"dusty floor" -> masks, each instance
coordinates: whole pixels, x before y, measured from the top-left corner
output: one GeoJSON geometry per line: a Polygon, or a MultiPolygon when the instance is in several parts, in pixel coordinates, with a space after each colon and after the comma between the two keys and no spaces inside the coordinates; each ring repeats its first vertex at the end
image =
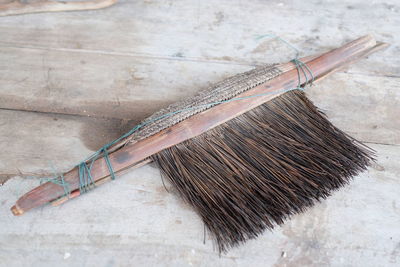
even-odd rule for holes
{"type": "Polygon", "coordinates": [[[400,4],[396,1],[306,1],[226,1],[136,1],[120,0],[117,5],[104,10],[0,17],[0,152],[0,266],[197,266],[400,266],[400,204],[398,197],[400,190],[400,56],[400,4]],[[67,170],[105,143],[117,137],[143,118],[162,107],[190,95],[216,81],[260,64],[287,61],[293,57],[293,52],[274,40],[255,38],[266,33],[277,34],[300,49],[303,55],[322,52],[369,32],[379,40],[391,43],[391,47],[328,78],[306,92],[316,105],[323,109],[335,125],[377,150],[378,162],[366,172],[355,178],[351,184],[303,214],[294,217],[284,225],[219,257],[209,237],[203,244],[203,225],[194,212],[180,201],[174,193],[165,191],[157,169],[148,165],[118,177],[117,181],[105,185],[60,207],[45,207],[34,210],[21,217],[13,217],[8,210],[22,193],[38,185],[41,176],[67,170]]]}

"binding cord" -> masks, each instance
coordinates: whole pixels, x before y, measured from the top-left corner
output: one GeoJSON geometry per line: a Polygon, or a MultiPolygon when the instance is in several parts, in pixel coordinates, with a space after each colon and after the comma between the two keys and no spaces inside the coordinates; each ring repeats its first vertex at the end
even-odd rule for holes
{"type": "Polygon", "coordinates": [[[79,181],[79,189],[81,194],[86,192],[90,190],[91,188],[95,186],[94,182],[92,178],[91,172],[86,163],[87,162],[82,162],[76,167],[78,167],[79,181]]]}
{"type": "Polygon", "coordinates": [[[108,148],[117,142],[122,139],[121,137],[116,140],[104,146],[87,159],[83,161],[77,165],[78,169],[79,181],[79,189],[81,194],[85,193],[95,187],[95,184],[91,173],[94,162],[101,156],[103,157],[110,173],[111,179],[115,181],[115,174],[109,157],[108,148]],[[88,162],[90,163],[88,168],[88,162]]]}
{"type": "MultiPolygon", "coordinates": [[[[128,137],[143,127],[158,120],[175,115],[179,113],[197,109],[201,107],[209,108],[215,105],[257,97],[268,95],[288,92],[294,90],[300,90],[304,91],[305,86],[310,83],[310,87],[314,80],[314,75],[308,66],[303,62],[299,58],[300,51],[290,43],[278,36],[273,34],[267,34],[256,37],[256,40],[267,38],[277,39],[296,52],[295,58],[291,60],[296,66],[298,77],[298,84],[296,88],[282,90],[258,94],[242,97],[231,98],[231,99],[204,104],[194,107],[187,108],[171,112],[165,114],[147,121],[145,121],[135,126],[128,132],[117,139],[105,145],[93,154],[77,165],[79,178],[79,185],[80,195],[92,189],[96,186],[91,173],[94,162],[99,158],[103,157],[110,173],[111,179],[115,180],[116,176],[111,163],[108,150],[111,147],[120,141],[128,137]],[[305,80],[303,87],[301,85],[301,72],[305,78],[305,80]]],[[[71,192],[70,190],[70,186],[64,179],[62,174],[50,179],[45,179],[46,181],[54,183],[63,187],[65,193],[63,196],[69,197],[71,192]]]]}
{"type": "Polygon", "coordinates": [[[297,88],[294,89],[304,90],[305,86],[309,83],[311,87],[312,86],[314,81],[314,76],[312,72],[308,66],[297,58],[296,58],[291,61],[295,64],[297,70],[298,76],[298,83],[297,88]],[[305,78],[304,86],[302,88],[301,85],[301,76],[300,71],[302,72],[305,78]],[[309,82],[308,74],[311,76],[310,83],[309,82]]]}
{"type": "Polygon", "coordinates": [[[54,166],[52,162],[50,162],[50,165],[52,169],[54,176],[53,178],[41,178],[40,180],[40,184],[42,184],[46,182],[51,182],[60,186],[63,187],[64,192],[64,196],[66,196],[69,198],[71,192],[69,183],[65,181],[64,176],[63,174],[57,174],[55,170],[54,166]]]}
{"type": "Polygon", "coordinates": [[[298,83],[297,88],[293,89],[304,90],[305,86],[308,84],[312,85],[314,81],[314,76],[312,72],[308,66],[303,62],[299,59],[300,52],[301,51],[285,40],[278,36],[274,34],[266,34],[258,36],[254,39],[259,40],[266,38],[276,39],[284,44],[295,52],[295,58],[291,60],[295,65],[297,70],[298,76],[298,83]],[[301,76],[300,71],[302,72],[306,80],[303,87],[301,87],[301,76]],[[309,81],[308,73],[311,77],[310,82],[309,81]]]}

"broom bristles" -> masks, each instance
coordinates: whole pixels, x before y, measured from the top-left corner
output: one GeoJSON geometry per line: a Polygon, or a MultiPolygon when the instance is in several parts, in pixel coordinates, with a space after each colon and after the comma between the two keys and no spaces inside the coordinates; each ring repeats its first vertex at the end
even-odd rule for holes
{"type": "Polygon", "coordinates": [[[257,237],[266,229],[271,229],[276,225],[281,224],[292,215],[303,211],[314,203],[329,196],[331,192],[348,183],[352,176],[366,169],[373,157],[372,150],[347,135],[332,125],[326,118],[306,97],[302,91],[297,90],[286,93],[201,135],[164,150],[152,157],[162,172],[163,176],[167,178],[180,194],[195,210],[199,214],[216,241],[220,252],[225,252],[230,248],[249,239],[257,237]]]}

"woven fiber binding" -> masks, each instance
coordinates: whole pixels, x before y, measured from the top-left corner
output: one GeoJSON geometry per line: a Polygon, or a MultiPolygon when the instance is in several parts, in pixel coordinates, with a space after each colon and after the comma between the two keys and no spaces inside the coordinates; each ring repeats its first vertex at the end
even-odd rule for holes
{"type": "Polygon", "coordinates": [[[193,97],[171,105],[170,106],[155,113],[143,121],[144,126],[127,138],[126,143],[131,142],[136,142],[153,135],[182,121],[196,114],[208,109],[218,104],[217,102],[228,100],[271,79],[281,74],[283,72],[274,65],[265,65],[246,72],[235,75],[221,81],[198,93],[193,97]],[[206,105],[210,103],[216,103],[213,105],[206,105]],[[175,114],[172,113],[182,110],[182,111],[175,114]],[[167,114],[173,114],[172,115],[163,117],[167,114]],[[155,119],[161,117],[161,119],[155,119]],[[145,123],[150,121],[150,123],[145,123]]]}

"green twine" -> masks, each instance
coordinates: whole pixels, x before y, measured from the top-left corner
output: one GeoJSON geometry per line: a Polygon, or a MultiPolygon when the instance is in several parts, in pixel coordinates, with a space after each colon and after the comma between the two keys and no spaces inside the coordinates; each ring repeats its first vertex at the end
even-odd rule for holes
{"type": "Polygon", "coordinates": [[[87,162],[82,162],[76,167],[78,167],[79,183],[79,187],[80,193],[84,193],[88,191],[93,187],[95,186],[95,184],[92,178],[91,171],[88,167],[86,163],[87,162]]]}
{"type": "Polygon", "coordinates": [[[314,80],[314,76],[312,72],[306,64],[301,61],[297,58],[296,58],[291,61],[295,64],[297,70],[298,78],[298,82],[297,89],[300,89],[301,87],[301,78],[300,71],[302,72],[306,80],[303,87],[305,87],[309,82],[308,74],[310,74],[311,78],[310,85],[311,86],[314,80]]]}
{"type": "Polygon", "coordinates": [[[295,58],[298,58],[301,51],[294,46],[282,38],[274,34],[263,34],[265,35],[260,35],[255,37],[256,40],[260,40],[265,38],[276,39],[283,43],[287,46],[294,51],[295,51],[295,58]]]}
{"type": "Polygon", "coordinates": [[[112,181],[113,180],[115,180],[115,176],[112,165],[110,161],[108,152],[106,147],[103,147],[102,149],[106,163],[110,173],[112,181]]]}
{"type": "MultiPolygon", "coordinates": [[[[86,192],[96,186],[92,177],[91,172],[94,162],[102,155],[104,158],[112,179],[115,180],[115,174],[109,157],[108,148],[109,148],[120,141],[128,137],[143,127],[149,124],[162,119],[168,117],[187,111],[188,111],[202,107],[208,108],[220,104],[268,95],[288,92],[294,90],[304,90],[305,85],[309,83],[308,73],[311,77],[311,85],[314,80],[313,74],[309,67],[298,58],[300,53],[298,49],[285,40],[273,34],[267,34],[256,37],[256,41],[265,37],[277,39],[285,44],[296,52],[295,58],[292,61],[296,66],[298,74],[298,86],[295,88],[263,93],[247,96],[234,98],[226,100],[209,103],[194,107],[187,108],[171,112],[165,114],[139,124],[135,126],[128,132],[111,142],[107,144],[77,165],[79,178],[79,189],[81,194],[86,192]],[[303,87],[301,87],[301,76],[300,71],[302,72],[306,80],[303,87]]],[[[64,179],[63,175],[60,175],[55,178],[49,179],[47,181],[52,182],[61,186],[64,188],[65,196],[70,196],[69,184],[64,179]]]]}
{"type": "Polygon", "coordinates": [[[295,52],[295,56],[293,60],[291,60],[295,65],[297,69],[298,75],[298,84],[296,89],[303,90],[303,88],[301,88],[301,76],[300,71],[302,72],[306,80],[304,84],[304,88],[308,83],[309,81],[308,74],[311,76],[310,85],[311,86],[314,80],[314,76],[312,72],[306,64],[302,62],[299,58],[300,52],[301,51],[285,40],[278,36],[274,34],[265,34],[263,35],[258,36],[254,39],[259,40],[260,40],[264,38],[269,38],[276,39],[283,43],[295,52]],[[305,67],[306,71],[304,69],[305,67]]]}
{"type": "Polygon", "coordinates": [[[63,187],[64,192],[64,196],[65,196],[69,197],[71,192],[69,183],[65,181],[64,176],[63,174],[57,174],[55,170],[54,166],[51,162],[51,166],[54,176],[53,178],[41,178],[40,180],[40,184],[44,183],[45,182],[51,182],[60,186],[63,187]]]}

